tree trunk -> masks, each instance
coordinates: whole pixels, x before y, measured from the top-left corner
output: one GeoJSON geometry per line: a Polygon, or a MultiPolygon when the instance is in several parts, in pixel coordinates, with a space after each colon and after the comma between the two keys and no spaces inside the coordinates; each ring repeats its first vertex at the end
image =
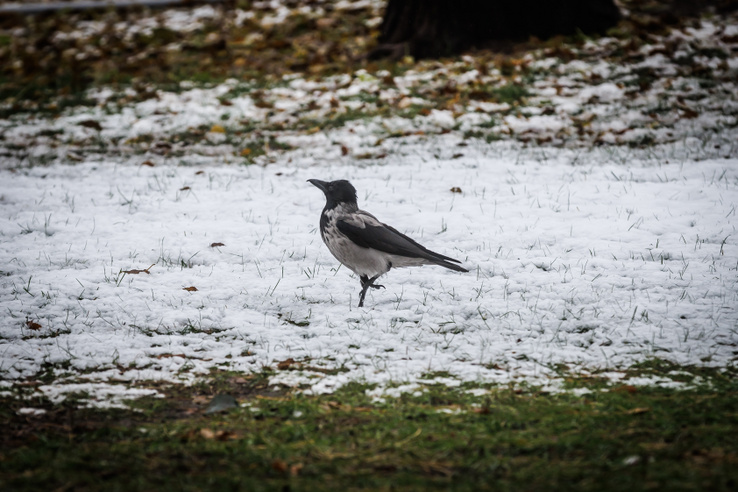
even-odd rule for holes
{"type": "Polygon", "coordinates": [[[482,47],[486,42],[500,40],[524,40],[532,36],[546,38],[559,34],[572,34],[580,30],[585,33],[601,32],[614,25],[620,18],[620,12],[611,0],[463,0],[459,1],[443,0],[389,0],[381,27],[380,44],[371,54],[371,58],[412,56],[419,58],[449,56],[472,47],[482,47]]]}

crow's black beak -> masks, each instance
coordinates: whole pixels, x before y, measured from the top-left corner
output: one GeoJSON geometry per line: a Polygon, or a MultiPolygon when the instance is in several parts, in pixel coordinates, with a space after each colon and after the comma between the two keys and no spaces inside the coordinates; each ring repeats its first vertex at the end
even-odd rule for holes
{"type": "Polygon", "coordinates": [[[310,180],[306,180],[318,188],[325,193],[327,190],[328,183],[320,180],[314,179],[308,179],[310,180]]]}

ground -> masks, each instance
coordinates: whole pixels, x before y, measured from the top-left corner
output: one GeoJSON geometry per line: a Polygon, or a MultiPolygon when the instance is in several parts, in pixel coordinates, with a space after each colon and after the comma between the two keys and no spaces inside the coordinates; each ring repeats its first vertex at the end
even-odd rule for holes
{"type": "MultiPolygon", "coordinates": [[[[210,5],[180,9],[27,18],[0,34],[4,71],[0,128],[0,306],[0,389],[14,430],[4,443],[13,450],[24,440],[24,429],[56,426],[73,436],[110,428],[107,416],[134,413],[120,431],[126,440],[156,419],[177,427],[144,431],[219,442],[250,441],[254,416],[282,419],[284,411],[312,429],[339,412],[351,422],[366,408],[367,423],[396,418],[409,428],[391,439],[401,444],[415,440],[408,413],[457,414],[463,423],[490,413],[490,400],[524,398],[539,412],[573,405],[610,415],[653,415],[663,443],[684,438],[673,401],[719,401],[715,409],[734,400],[738,313],[738,254],[735,229],[738,198],[738,17],[730,11],[710,10],[668,23],[655,13],[626,3],[626,21],[603,37],[536,40],[506,48],[504,55],[482,50],[439,61],[370,64],[359,55],[373,44],[382,2],[328,2],[310,6],[275,2],[226,9],[210,5]],[[358,190],[360,206],[433,250],[460,260],[470,273],[460,274],[433,267],[391,271],[382,281],[387,289],[369,292],[364,308],[356,308],[360,281],[331,257],[316,231],[324,197],[306,179],[349,179],[358,190]],[[215,394],[236,396],[236,424],[221,433],[197,420],[215,394]],[[82,415],[92,428],[79,430],[71,416],[82,415]]],[[[717,467],[693,478],[726,488],[736,479],[725,473],[737,451],[719,437],[735,427],[733,413],[706,413],[685,449],[653,448],[653,435],[641,442],[679,462],[701,449],[717,467]]],[[[320,460],[289,461],[268,440],[266,463],[280,474],[320,473],[320,460]]],[[[422,462],[444,475],[462,476],[471,462],[439,462],[435,453],[422,462]]],[[[617,465],[643,463],[648,453],[604,451],[617,465]]],[[[381,467],[400,458],[374,451],[381,467]]],[[[524,427],[546,418],[523,417],[524,427]]],[[[541,459],[550,443],[533,452],[541,459]]],[[[318,446],[313,453],[340,453],[318,446]]],[[[571,466],[572,455],[556,454],[571,466]]]]}

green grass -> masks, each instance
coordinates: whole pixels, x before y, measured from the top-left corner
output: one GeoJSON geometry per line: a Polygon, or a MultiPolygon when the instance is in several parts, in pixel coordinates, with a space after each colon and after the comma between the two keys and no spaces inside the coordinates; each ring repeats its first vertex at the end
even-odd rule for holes
{"type": "MultiPolygon", "coordinates": [[[[534,490],[734,490],[738,484],[738,442],[735,438],[738,421],[738,384],[731,374],[699,369],[699,375],[711,377],[708,384],[681,391],[623,385],[605,388],[597,378],[579,378],[570,385],[593,390],[579,397],[571,393],[551,394],[534,389],[493,388],[478,397],[462,388],[427,385],[416,397],[408,394],[374,403],[365,391],[371,387],[352,383],[331,395],[307,396],[267,386],[267,373],[255,376],[220,373],[193,387],[160,388],[168,397],[136,400],[137,412],[78,409],[69,404],[54,407],[39,401],[10,400],[2,402],[1,418],[6,422],[0,455],[0,487],[4,490],[281,490],[534,490]],[[214,394],[232,393],[243,406],[225,414],[204,415],[203,409],[214,394]],[[20,406],[46,406],[48,413],[39,417],[20,416],[16,412],[20,406]]],[[[658,362],[634,370],[633,375],[663,373],[675,368],[658,362]]]]}

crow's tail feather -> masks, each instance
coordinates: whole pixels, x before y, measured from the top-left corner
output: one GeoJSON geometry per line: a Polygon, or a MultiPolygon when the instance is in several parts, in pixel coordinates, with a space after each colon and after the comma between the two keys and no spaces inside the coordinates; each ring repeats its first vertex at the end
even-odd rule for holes
{"type": "Polygon", "coordinates": [[[458,265],[461,261],[431,251],[424,248],[427,253],[430,253],[425,257],[431,261],[435,264],[458,272],[463,272],[465,273],[470,271],[458,265]]]}

